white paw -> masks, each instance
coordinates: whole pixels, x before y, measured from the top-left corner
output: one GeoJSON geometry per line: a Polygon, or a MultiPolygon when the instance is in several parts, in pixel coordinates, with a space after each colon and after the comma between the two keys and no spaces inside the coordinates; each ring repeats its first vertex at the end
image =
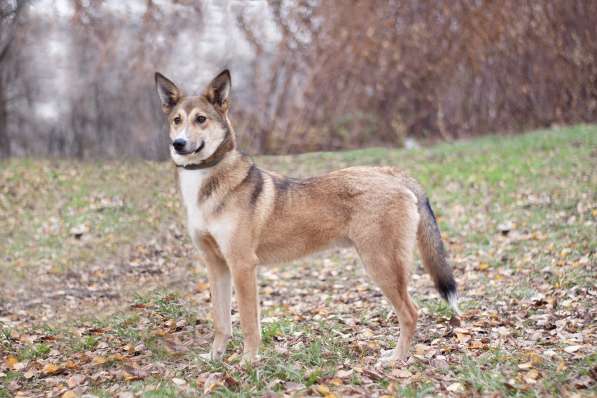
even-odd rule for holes
{"type": "Polygon", "coordinates": [[[390,350],[386,350],[382,351],[381,355],[377,363],[377,366],[386,367],[398,365],[400,366],[405,364],[405,358],[399,354],[398,349],[392,349],[390,350]]]}
{"type": "Polygon", "coordinates": [[[389,350],[385,350],[381,352],[380,361],[383,362],[395,362],[398,358],[398,353],[397,349],[391,349],[389,350]]]}
{"type": "Polygon", "coordinates": [[[214,350],[212,349],[210,356],[211,360],[216,361],[221,361],[223,358],[225,351],[223,350],[214,350]]]}
{"type": "Polygon", "coordinates": [[[244,366],[253,365],[260,361],[260,357],[258,354],[244,353],[241,360],[241,365],[244,366]]]}

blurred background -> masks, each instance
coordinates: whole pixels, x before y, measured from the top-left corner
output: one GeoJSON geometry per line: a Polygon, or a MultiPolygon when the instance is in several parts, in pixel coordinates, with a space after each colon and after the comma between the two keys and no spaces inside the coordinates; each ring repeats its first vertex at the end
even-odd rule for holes
{"type": "Polygon", "coordinates": [[[126,0],[0,0],[0,157],[37,155],[85,158],[134,158],[159,159],[167,158],[167,136],[154,89],[153,72],[159,70],[190,93],[200,93],[206,83],[224,67],[232,69],[232,118],[243,149],[249,153],[274,154],[383,145],[400,146],[414,142],[430,142],[490,133],[508,133],[557,124],[597,122],[597,0],[526,1],[522,0],[483,1],[389,0],[332,1],[312,0],[126,0]]]}

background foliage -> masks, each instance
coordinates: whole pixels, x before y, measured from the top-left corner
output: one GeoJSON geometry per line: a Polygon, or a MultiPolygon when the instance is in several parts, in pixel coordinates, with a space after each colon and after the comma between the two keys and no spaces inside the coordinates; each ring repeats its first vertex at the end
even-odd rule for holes
{"type": "Polygon", "coordinates": [[[166,155],[166,139],[153,88],[153,72],[159,69],[192,92],[198,92],[206,81],[223,67],[233,69],[233,116],[244,150],[255,153],[282,153],[388,144],[401,145],[408,136],[424,140],[448,139],[490,132],[512,132],[529,128],[597,120],[597,2],[590,0],[526,1],[510,0],[498,1],[367,0],[344,2],[303,0],[223,1],[191,1],[7,0],[0,7],[0,148],[2,155],[50,154],[83,158],[130,156],[159,159],[166,155]]]}

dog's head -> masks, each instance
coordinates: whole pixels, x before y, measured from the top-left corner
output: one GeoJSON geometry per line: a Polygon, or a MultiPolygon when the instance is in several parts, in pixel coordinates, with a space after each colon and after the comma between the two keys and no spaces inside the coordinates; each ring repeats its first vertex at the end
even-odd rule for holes
{"type": "Polygon", "coordinates": [[[170,144],[170,151],[172,158],[177,165],[199,164],[208,159],[232,139],[227,114],[229,104],[228,100],[231,84],[231,79],[229,70],[225,70],[215,77],[200,96],[184,96],[180,89],[170,80],[161,74],[156,72],[155,77],[156,89],[161,102],[162,111],[168,116],[170,144]]]}

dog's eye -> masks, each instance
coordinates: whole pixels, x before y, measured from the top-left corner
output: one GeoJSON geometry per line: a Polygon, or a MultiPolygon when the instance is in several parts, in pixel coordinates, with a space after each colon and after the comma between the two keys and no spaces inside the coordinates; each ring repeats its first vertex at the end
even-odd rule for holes
{"type": "Polygon", "coordinates": [[[207,119],[206,117],[202,115],[198,115],[196,118],[197,123],[201,124],[205,122],[207,119]]]}
{"type": "Polygon", "coordinates": [[[182,118],[180,116],[176,116],[173,120],[174,124],[178,125],[179,124],[182,122],[182,118]]]}

